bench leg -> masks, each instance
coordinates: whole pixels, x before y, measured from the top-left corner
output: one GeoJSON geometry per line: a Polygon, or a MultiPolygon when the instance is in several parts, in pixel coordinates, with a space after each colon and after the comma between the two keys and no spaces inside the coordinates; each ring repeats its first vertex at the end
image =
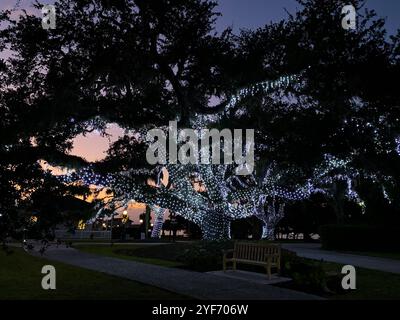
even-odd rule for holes
{"type": "Polygon", "coordinates": [[[223,271],[226,272],[226,260],[224,257],[223,262],[223,271]]]}
{"type": "Polygon", "coordinates": [[[269,265],[265,268],[267,269],[268,279],[271,280],[271,265],[269,265]]]}
{"type": "Polygon", "coordinates": [[[233,261],[233,270],[236,271],[236,261],[233,261]]]}
{"type": "Polygon", "coordinates": [[[280,255],[277,262],[277,272],[280,277],[281,275],[281,266],[280,255]]]}

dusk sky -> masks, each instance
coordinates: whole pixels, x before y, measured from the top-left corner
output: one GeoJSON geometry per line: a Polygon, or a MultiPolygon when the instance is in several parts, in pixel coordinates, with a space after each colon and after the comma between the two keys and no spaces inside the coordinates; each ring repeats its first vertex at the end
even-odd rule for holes
{"type": "MultiPolygon", "coordinates": [[[[243,28],[253,29],[264,25],[272,21],[278,21],[288,16],[284,9],[293,14],[300,5],[294,0],[219,0],[219,6],[218,8],[222,15],[217,22],[217,30],[220,31],[229,26],[236,32],[243,28]]],[[[95,133],[91,133],[85,137],[80,136],[75,140],[73,154],[85,157],[88,161],[94,161],[102,158],[109,145],[110,140],[95,133]]],[[[400,1],[396,0],[368,0],[366,6],[377,11],[378,15],[386,18],[386,27],[389,33],[393,35],[400,26],[400,1]]],[[[29,0],[1,0],[0,9],[13,8],[17,2],[22,7],[26,8],[32,2],[29,0]]],[[[124,131],[111,124],[109,132],[113,135],[112,141],[116,139],[124,131]]],[[[47,0],[46,3],[54,3],[50,0],[47,0]]]]}
{"type": "MultiPolygon", "coordinates": [[[[241,28],[248,28],[252,29],[262,26],[271,21],[278,21],[287,17],[287,14],[284,9],[292,13],[296,12],[296,8],[300,8],[300,5],[294,0],[219,0],[219,10],[223,15],[219,20],[217,24],[218,29],[233,25],[235,31],[241,28]]],[[[387,25],[387,29],[389,33],[394,33],[400,26],[400,1],[396,0],[366,0],[366,6],[367,8],[376,10],[379,16],[386,17],[387,25]]]]}

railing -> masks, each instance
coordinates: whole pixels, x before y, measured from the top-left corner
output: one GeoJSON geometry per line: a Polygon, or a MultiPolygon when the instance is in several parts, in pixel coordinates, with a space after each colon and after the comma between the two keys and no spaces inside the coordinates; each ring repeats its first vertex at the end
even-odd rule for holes
{"type": "Polygon", "coordinates": [[[111,240],[111,231],[96,231],[78,230],[73,231],[75,232],[70,232],[66,230],[55,230],[55,237],[58,239],[107,239],[111,240]]]}

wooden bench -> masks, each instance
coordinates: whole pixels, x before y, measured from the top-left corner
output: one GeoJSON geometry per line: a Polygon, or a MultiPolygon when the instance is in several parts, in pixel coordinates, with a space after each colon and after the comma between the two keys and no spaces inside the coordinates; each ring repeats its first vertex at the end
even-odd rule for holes
{"type": "Polygon", "coordinates": [[[264,243],[236,242],[234,243],[234,249],[228,250],[224,252],[223,259],[223,269],[225,273],[227,266],[227,262],[233,262],[233,270],[236,270],[237,263],[262,266],[265,267],[268,275],[268,278],[271,279],[271,268],[276,268],[279,275],[280,271],[281,249],[279,245],[276,245],[264,243]],[[227,256],[232,254],[231,259],[227,256]]]}

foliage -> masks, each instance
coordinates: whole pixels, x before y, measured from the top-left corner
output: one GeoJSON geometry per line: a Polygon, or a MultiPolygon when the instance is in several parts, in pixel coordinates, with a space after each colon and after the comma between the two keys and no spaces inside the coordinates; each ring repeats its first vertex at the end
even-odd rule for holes
{"type": "MultiPolygon", "coordinates": [[[[187,124],[192,113],[203,111],[209,112],[208,101],[211,96],[231,90],[231,76],[232,36],[229,30],[219,35],[212,33],[217,15],[215,11],[216,3],[212,1],[186,0],[172,1],[79,1],[59,0],[55,2],[57,9],[57,31],[49,32],[41,28],[41,18],[27,9],[16,20],[11,11],[1,12],[0,49],[2,54],[0,74],[1,83],[0,98],[0,189],[2,196],[0,203],[2,239],[27,223],[18,209],[23,208],[22,197],[29,203],[32,190],[40,190],[44,181],[50,178],[38,164],[42,159],[53,165],[80,167],[85,164],[84,160],[68,155],[75,136],[97,130],[104,135],[107,122],[116,122],[123,128],[137,130],[144,126],[151,127],[163,125],[169,120],[179,117],[181,124],[187,124]]],[[[98,166],[100,170],[111,172],[133,167],[146,167],[143,145],[125,136],[113,145],[105,162],[98,166]]],[[[52,189],[57,189],[60,183],[53,180],[56,184],[52,189]]],[[[42,4],[36,3],[34,8],[39,9],[42,4]]],[[[141,182],[146,181],[148,177],[141,177],[141,182]]]]}
{"type": "Polygon", "coordinates": [[[177,260],[183,263],[187,267],[194,270],[203,272],[208,271],[217,270],[221,268],[222,264],[223,251],[229,249],[233,248],[233,241],[200,241],[191,245],[190,248],[185,249],[180,256],[177,257],[177,260]]]}
{"type": "MultiPolygon", "coordinates": [[[[345,223],[344,197],[358,191],[369,208],[369,214],[379,214],[379,204],[386,200],[390,212],[399,213],[399,204],[396,196],[400,189],[400,173],[398,141],[400,133],[399,93],[397,82],[400,66],[400,33],[389,38],[385,33],[384,21],[372,11],[362,9],[362,1],[353,1],[359,13],[357,30],[347,31],[340,27],[343,1],[299,0],[303,8],[283,21],[233,35],[229,28],[221,33],[215,33],[216,3],[212,1],[192,0],[82,1],[57,0],[57,29],[51,32],[42,29],[40,18],[25,11],[16,21],[10,11],[0,13],[0,52],[12,51],[0,62],[0,187],[1,239],[26,226],[34,192],[48,192],[58,197],[68,192],[37,164],[41,159],[53,164],[83,166],[86,161],[69,155],[74,137],[96,130],[103,134],[107,123],[114,122],[133,134],[124,136],[111,147],[107,159],[97,167],[106,172],[148,168],[143,155],[145,147],[134,135],[141,130],[166,125],[169,120],[178,119],[180,127],[189,127],[193,118],[200,114],[220,115],[216,127],[235,128],[254,128],[256,133],[257,178],[262,180],[270,169],[278,173],[280,185],[296,188],[316,181],[336,215],[338,222],[345,223]],[[259,93],[247,97],[228,110],[229,97],[242,88],[267,79],[276,79],[282,74],[299,74],[302,78],[297,85],[269,94],[259,93]],[[368,192],[365,184],[373,184],[380,194],[368,192]],[[328,164],[341,161],[346,164],[332,169],[328,164]],[[217,106],[209,106],[210,99],[218,100],[217,106]],[[328,155],[333,160],[327,164],[325,160],[328,155]],[[321,171],[328,172],[319,180],[321,171]]],[[[216,209],[205,214],[206,223],[218,227],[227,209],[217,202],[216,209]]],[[[146,184],[148,177],[135,178],[150,198],[155,194],[146,184]]],[[[194,196],[186,194],[184,198],[173,200],[186,206],[194,196]]],[[[221,233],[227,234],[227,227],[223,226],[221,233]]],[[[32,203],[44,211],[39,203],[32,203]]]]}
{"type": "MultiPolygon", "coordinates": [[[[381,189],[379,198],[383,199],[382,187],[388,189],[389,198],[395,199],[400,188],[398,181],[400,167],[396,140],[400,132],[400,116],[398,107],[400,96],[395,84],[400,65],[399,55],[400,33],[391,37],[386,36],[384,21],[374,11],[365,9],[362,1],[352,1],[357,10],[357,29],[348,33],[340,27],[343,2],[339,0],[329,1],[310,0],[300,2],[303,8],[284,21],[269,24],[255,31],[241,32],[241,53],[246,61],[242,65],[249,77],[270,78],[280,74],[304,70],[299,85],[267,97],[259,95],[228,113],[226,122],[237,127],[256,127],[259,161],[273,161],[291,182],[309,179],[322,162],[325,155],[348,161],[344,167],[330,172],[331,179],[319,185],[325,190],[328,203],[334,209],[338,222],[345,223],[345,210],[344,205],[346,177],[357,186],[352,190],[361,191],[365,183],[372,183],[381,189]]],[[[361,199],[370,199],[370,194],[364,192],[361,199]]],[[[376,209],[374,215],[381,215],[376,209]]]]}
{"type": "Polygon", "coordinates": [[[309,291],[324,292],[328,292],[327,283],[327,276],[322,266],[321,262],[309,260],[299,257],[294,253],[287,250],[282,250],[282,259],[281,263],[282,267],[282,275],[288,277],[292,279],[295,285],[304,290],[309,291]]]}

